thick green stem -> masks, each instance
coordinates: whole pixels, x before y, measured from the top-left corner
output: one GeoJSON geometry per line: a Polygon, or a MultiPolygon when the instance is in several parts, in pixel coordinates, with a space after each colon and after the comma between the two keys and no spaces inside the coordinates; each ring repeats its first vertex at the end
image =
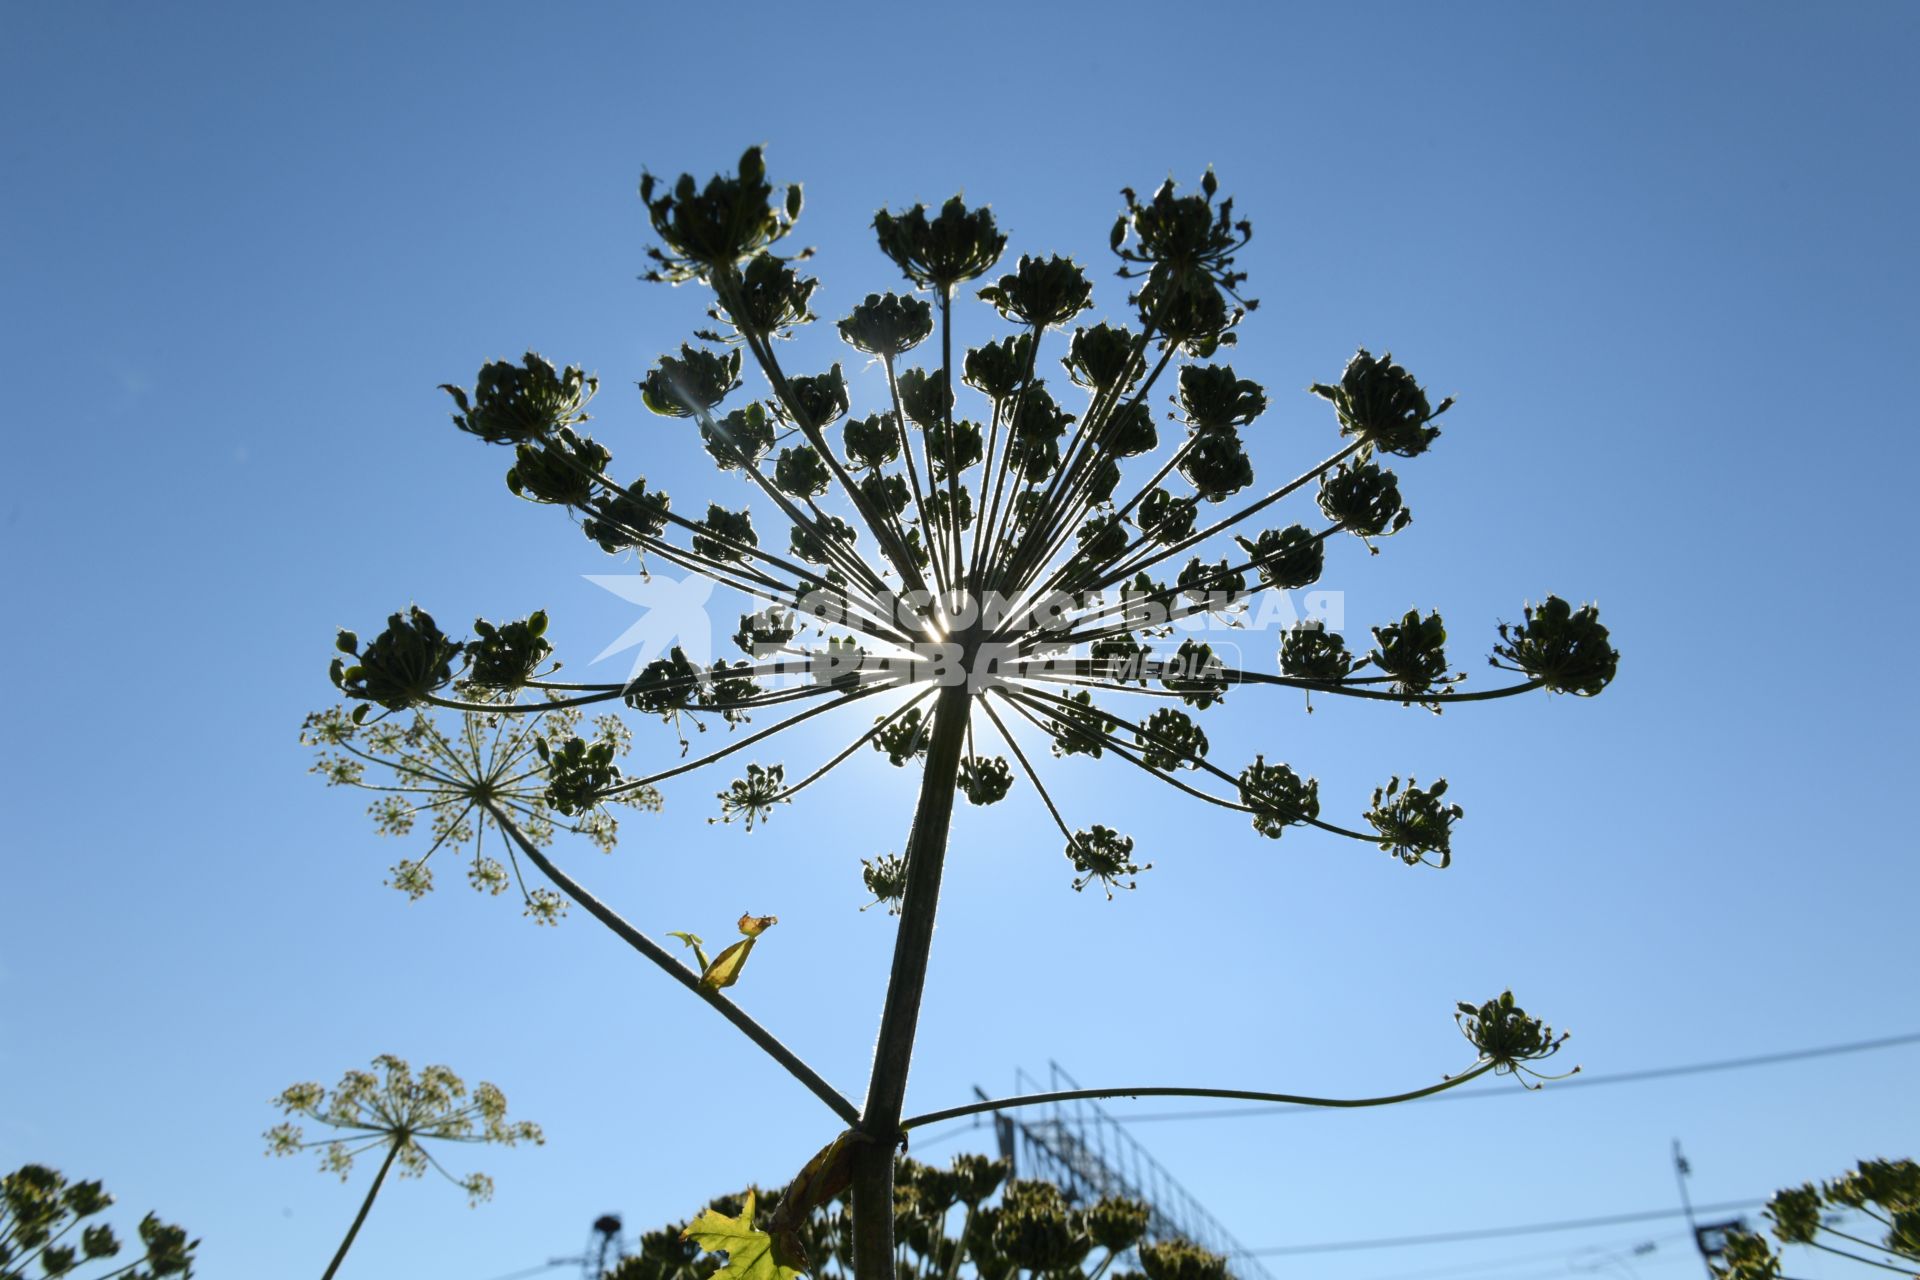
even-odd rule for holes
{"type": "Polygon", "coordinates": [[[970,692],[964,682],[940,690],[919,798],[905,853],[907,876],[892,968],[868,1092],[858,1128],[873,1140],[854,1146],[852,1187],[855,1273],[857,1280],[894,1280],[893,1169],[901,1116],[935,920],[958,773],[970,711],[970,692]]]}
{"type": "Polygon", "coordinates": [[[323,1274],[322,1280],[332,1280],[339,1268],[365,1220],[386,1176],[394,1161],[402,1144],[402,1139],[396,1137],[389,1145],[387,1155],[336,1253],[323,1274]]]}

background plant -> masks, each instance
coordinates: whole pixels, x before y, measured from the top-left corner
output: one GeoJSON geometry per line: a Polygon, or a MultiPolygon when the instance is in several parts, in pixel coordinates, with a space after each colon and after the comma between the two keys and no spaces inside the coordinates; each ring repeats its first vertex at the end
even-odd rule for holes
{"type": "Polygon", "coordinates": [[[285,1156],[311,1149],[319,1150],[321,1168],[346,1181],[358,1156],[385,1151],[370,1187],[322,1277],[331,1280],[341,1265],[390,1171],[402,1178],[418,1178],[430,1168],[466,1192],[473,1206],[493,1196],[493,1180],[479,1171],[458,1176],[447,1171],[425,1143],[516,1145],[523,1141],[544,1143],[540,1126],[528,1121],[508,1121],[506,1096],[494,1085],[482,1081],[470,1093],[462,1079],[445,1066],[429,1064],[416,1075],[405,1061],[388,1054],[374,1058],[371,1071],[349,1070],[331,1091],[312,1081],[289,1086],[274,1101],[284,1114],[334,1130],[331,1136],[307,1139],[302,1124],[289,1120],[275,1125],[264,1133],[270,1155],[285,1156]]]}
{"type": "Polygon", "coordinates": [[[137,1226],[138,1255],[127,1258],[128,1246],[100,1216],[115,1202],[99,1181],[70,1182],[59,1172],[44,1165],[26,1164],[0,1179],[0,1280],[27,1280],[31,1277],[71,1277],[75,1280],[155,1280],[167,1276],[190,1277],[198,1243],[182,1228],[148,1213],[137,1226]]]}
{"type": "MultiPolygon", "coordinates": [[[[1912,1160],[1866,1160],[1834,1179],[1778,1191],[1763,1211],[1775,1241],[1853,1260],[1869,1270],[1920,1276],[1920,1165],[1912,1160]],[[1876,1240],[1842,1227],[1842,1214],[1864,1218],[1876,1240]]],[[[1764,1236],[1739,1230],[1729,1235],[1715,1273],[1730,1280],[1782,1280],[1784,1261],[1764,1236]]]]}
{"type": "MultiPolygon", "coordinates": [[[[1007,1162],[972,1154],[957,1156],[944,1169],[902,1156],[896,1169],[894,1218],[901,1280],[1004,1280],[1021,1272],[1093,1280],[1105,1275],[1151,1280],[1224,1280],[1227,1260],[1183,1241],[1148,1243],[1149,1205],[1122,1196],[1106,1197],[1090,1205],[1073,1205],[1054,1184],[1037,1180],[1008,1180],[1007,1162]]],[[[705,1280],[717,1273],[740,1274],[732,1256],[717,1256],[713,1248],[752,1230],[751,1220],[781,1218],[782,1190],[751,1189],[713,1200],[709,1209],[693,1221],[675,1223],[641,1234],[637,1252],[609,1274],[611,1280],[705,1280]]],[[[851,1217],[842,1199],[806,1217],[800,1242],[814,1275],[827,1280],[843,1280],[853,1274],[851,1217]]]]}
{"type": "MultiPolygon", "coordinates": [[[[1491,662],[1521,679],[1470,692],[1446,656],[1447,629],[1436,612],[1378,625],[1365,653],[1328,631],[1303,626],[1283,639],[1276,673],[1230,666],[1199,638],[1172,643],[1171,622],[1196,613],[1234,621],[1258,591],[1299,589],[1320,578],[1329,539],[1351,533],[1373,551],[1412,521],[1388,458],[1416,458],[1432,447],[1448,409],[1389,356],[1360,351],[1337,380],[1311,389],[1331,405],[1341,444],[1294,478],[1257,496],[1242,433],[1267,409],[1266,390],[1214,359],[1254,307],[1235,257],[1253,233],[1209,173],[1186,195],[1169,180],[1144,200],[1130,190],[1110,235],[1132,325],[1084,325],[1050,342],[1092,305],[1092,281],[1074,261],[1030,256],[977,291],[1012,331],[956,357],[950,320],[958,287],[989,275],[1006,245],[992,212],[960,202],[875,215],[880,248],[920,294],[871,294],[836,325],[846,344],[885,373],[887,403],[856,417],[841,366],[806,375],[784,369],[774,344],[811,320],[815,283],[777,253],[802,210],[799,186],[774,188],[757,147],[728,175],[640,183],[657,244],[653,279],[711,289],[713,323],[641,381],[646,406],[687,426],[721,471],[747,487],[748,504],[682,508],[642,477],[616,481],[611,449],[584,430],[598,378],[535,356],[487,364],[472,389],[448,385],[461,431],[514,451],[506,483],[521,498],[566,509],[596,545],[705,576],[756,601],[734,638],[746,657],[698,668],[678,649],[622,684],[560,684],[538,673],[540,656],[502,627],[456,642],[419,609],[396,615],[370,644],[343,633],[332,676],[366,724],[368,707],[528,716],[615,700],[674,729],[683,758],[666,769],[626,778],[600,744],[548,744],[548,804],[589,809],[732,756],[802,722],[864,701],[881,713],[843,749],[790,781],[784,764],[754,761],[718,795],[721,819],[751,830],[864,746],[923,774],[904,850],[861,864],[867,890],[901,917],[866,1102],[856,1107],[737,1007],[553,863],[507,805],[471,786],[464,794],[554,886],[739,1025],[851,1126],[816,1158],[850,1180],[857,1273],[885,1277],[893,1267],[893,1152],[910,1123],[902,1109],[955,796],[990,805],[1024,782],[1055,830],[1075,888],[1130,889],[1151,864],[1115,826],[1069,823],[1014,729],[1024,724],[1052,754],[1110,759],[1189,797],[1242,813],[1269,839],[1297,826],[1374,845],[1410,864],[1448,865],[1461,809],[1444,782],[1393,778],[1374,791],[1360,830],[1324,819],[1317,781],[1261,754],[1237,770],[1215,764],[1196,717],[1260,685],[1429,708],[1540,691],[1590,697],[1611,682],[1618,659],[1596,611],[1549,596],[1500,629],[1491,662]],[[1288,498],[1312,493],[1322,522],[1257,530],[1250,522],[1288,498]],[[1070,413],[1041,377],[1043,345],[1086,402],[1070,413]],[[750,357],[768,396],[725,411],[750,357]],[[1162,452],[1154,389],[1170,390],[1178,441],[1162,452]],[[687,727],[732,729],[724,745],[690,759],[687,727]],[[917,369],[901,359],[938,332],[939,359],[917,369]],[[811,704],[751,730],[755,715],[788,702],[811,704]],[[959,413],[962,384],[979,398],[981,421],[959,413]],[[1130,719],[1112,708],[1118,696],[1152,707],[1130,719]],[[760,533],[772,519],[786,526],[784,551],[760,533]],[[501,698],[476,703],[460,682],[501,698]]],[[[1520,1060],[1497,1049],[1482,1069],[1520,1060]]],[[[540,613],[514,636],[546,630],[540,613]]]]}

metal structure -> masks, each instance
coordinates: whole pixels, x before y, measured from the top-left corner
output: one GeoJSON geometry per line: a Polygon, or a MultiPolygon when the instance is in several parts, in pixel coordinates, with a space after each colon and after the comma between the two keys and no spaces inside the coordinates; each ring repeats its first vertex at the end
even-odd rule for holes
{"type": "Polygon", "coordinates": [[[1672,1147],[1676,1178],[1684,1211],[1693,1235],[1694,1241],[1704,1263],[1710,1280],[1718,1276],[1717,1265],[1724,1255],[1728,1236],[1732,1233],[1747,1230],[1745,1219],[1739,1218],[1713,1223],[1701,1223],[1695,1215],[1688,1191],[1687,1180],[1692,1172],[1690,1163],[1683,1153],[1677,1138],[1672,1147]]]}
{"type": "Polygon", "coordinates": [[[586,1280],[599,1280],[627,1257],[621,1217],[614,1214],[605,1214],[595,1220],[587,1247],[583,1252],[582,1277],[586,1280]]]}
{"type": "MultiPolygon", "coordinates": [[[[1090,1203],[1108,1195],[1122,1195],[1147,1203],[1151,1212],[1148,1234],[1150,1240],[1182,1238],[1230,1258],[1233,1272],[1241,1280],[1273,1280],[1260,1261],[1123,1127],[1122,1123],[1093,1100],[1073,1100],[996,1114],[993,1122],[1001,1156],[1009,1160],[1016,1176],[1039,1178],[1057,1183],[1071,1203],[1090,1203]]],[[[1016,1067],[1015,1093],[1073,1090],[1083,1087],[1057,1063],[1050,1061],[1045,1083],[1016,1067]]],[[[984,1100],[989,1096],[976,1086],[975,1092],[984,1100]]]]}
{"type": "Polygon", "coordinates": [[[501,1280],[517,1280],[521,1276],[529,1276],[562,1267],[578,1265],[583,1280],[599,1280],[628,1256],[621,1218],[616,1214],[602,1214],[594,1221],[586,1244],[580,1255],[550,1258],[544,1267],[534,1268],[501,1280]]]}

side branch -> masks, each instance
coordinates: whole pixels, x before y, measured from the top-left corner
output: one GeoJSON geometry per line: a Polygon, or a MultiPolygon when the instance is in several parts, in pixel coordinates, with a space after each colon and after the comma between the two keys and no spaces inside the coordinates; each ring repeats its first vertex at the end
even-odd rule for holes
{"type": "Polygon", "coordinates": [[[985,1100],[903,1119],[901,1129],[906,1130],[976,1114],[1021,1107],[1078,1100],[1150,1097],[1187,1097],[1244,1100],[1323,1108],[1362,1108],[1389,1105],[1431,1096],[1479,1077],[1498,1064],[1488,1059],[1466,1072],[1426,1087],[1393,1095],[1354,1099],[1344,1099],[1244,1090],[1159,1086],[1085,1089],[1030,1094],[995,1100],[985,1100]]]}
{"type": "Polygon", "coordinates": [[[859,1123],[859,1110],[778,1039],[720,993],[702,986],[700,978],[671,954],[574,881],[549,860],[499,808],[489,802],[487,810],[523,854],[561,890],[623,940],[720,1013],[850,1125],[859,1123]]]}

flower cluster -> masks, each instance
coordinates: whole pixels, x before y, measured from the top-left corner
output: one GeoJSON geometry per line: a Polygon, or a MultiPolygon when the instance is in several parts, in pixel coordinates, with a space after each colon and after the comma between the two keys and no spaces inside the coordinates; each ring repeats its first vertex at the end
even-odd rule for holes
{"type": "MultiPolygon", "coordinates": [[[[1877,1268],[1904,1273],[1920,1271],[1920,1164],[1910,1159],[1868,1159],[1834,1179],[1781,1190],[1769,1200],[1765,1213],[1773,1237],[1782,1244],[1804,1246],[1850,1258],[1877,1268]],[[1857,1215],[1879,1239],[1868,1239],[1842,1228],[1847,1215],[1857,1215]]],[[[1714,1272],[1727,1280],[1777,1280],[1783,1273],[1781,1260],[1764,1238],[1750,1231],[1731,1232],[1714,1272]]]]}
{"type": "MultiPolygon", "coordinates": [[[[600,440],[585,434],[594,379],[538,358],[486,364],[471,390],[449,386],[463,432],[510,451],[509,488],[534,503],[563,508],[598,547],[703,576],[753,603],[734,638],[749,660],[696,663],[675,649],[623,684],[554,684],[543,615],[450,638],[418,607],[397,614],[370,644],[343,634],[334,682],[366,711],[463,706],[448,690],[480,689],[500,716],[541,716],[606,699],[673,726],[682,758],[638,777],[622,774],[606,741],[537,746],[544,802],[524,815],[536,830],[553,812],[596,834],[604,804],[721,760],[802,722],[871,698],[854,741],[805,773],[758,761],[717,791],[721,821],[749,829],[865,747],[923,773],[922,788],[990,805],[1027,785],[1060,835],[1074,886],[1131,887],[1146,864],[1112,826],[1068,822],[1036,762],[1069,757],[1142,774],[1244,816],[1268,838],[1294,825],[1380,845],[1410,863],[1447,866],[1460,806],[1444,801],[1445,783],[1378,788],[1360,831],[1323,819],[1318,784],[1286,763],[1218,764],[1200,719],[1249,684],[1432,707],[1540,690],[1592,695],[1611,681],[1618,658],[1595,611],[1550,598],[1501,633],[1493,664],[1526,677],[1507,688],[1462,692],[1439,613],[1413,611],[1377,627],[1364,655],[1327,630],[1298,628],[1281,637],[1276,671],[1234,666],[1204,638],[1174,634],[1180,620],[1206,614],[1237,623],[1259,592],[1298,590],[1322,579],[1342,533],[1368,549],[1411,523],[1399,476],[1382,462],[1426,455],[1453,400],[1435,400],[1404,364],[1363,350],[1311,393],[1331,405],[1335,450],[1274,487],[1260,486],[1248,442],[1274,408],[1266,388],[1216,358],[1254,307],[1238,257],[1253,232],[1209,170],[1192,189],[1167,180],[1144,198],[1128,189],[1108,243],[1132,292],[1103,318],[1089,268],[1066,254],[1028,254],[1004,264],[1006,238],[995,212],[960,199],[873,216],[876,244],[909,289],[864,294],[833,326],[881,395],[859,407],[844,367],[789,369],[774,341],[811,322],[819,282],[802,273],[806,254],[779,255],[803,208],[799,186],[774,184],[758,147],[711,180],[642,178],[641,193],[656,238],[653,279],[708,288],[714,325],[635,376],[642,404],[680,434],[627,436],[652,462],[671,449],[704,450],[737,493],[679,508],[643,475],[613,469],[619,427],[600,440]],[[972,349],[955,349],[952,310],[968,282],[1002,328],[972,349]],[[686,728],[712,716],[732,730],[773,706],[781,717],[693,758],[686,728]],[[1264,527],[1265,513],[1285,499],[1311,497],[1318,510],[1264,527]],[[1118,696],[1164,700],[1136,722],[1114,708],[1118,696]]],[[[898,877],[872,875],[885,861],[864,863],[867,893],[879,902],[898,877]]],[[[919,835],[945,848],[946,815],[919,835]]]]}
{"type": "Polygon", "coordinates": [[[514,1146],[522,1142],[545,1143],[541,1128],[532,1122],[507,1120],[507,1100],[496,1086],[482,1081],[470,1092],[460,1077],[445,1066],[430,1065],[415,1073],[403,1059],[380,1054],[369,1071],[349,1070],[332,1090],[311,1081],[290,1086],[272,1101],[284,1114],[336,1130],[336,1136],[307,1140],[302,1124],[285,1120],[264,1132],[269,1154],[283,1156],[318,1147],[322,1169],[346,1180],[357,1156],[380,1148],[399,1177],[421,1177],[430,1167],[466,1191],[473,1205],[492,1197],[493,1180],[481,1172],[459,1177],[449,1174],[424,1143],[437,1142],[514,1146]]]}
{"type": "Polygon", "coordinates": [[[72,1182],[51,1167],[29,1163],[0,1178],[0,1278],[23,1280],[31,1271],[48,1278],[150,1280],[171,1276],[190,1277],[198,1243],[183,1229],[148,1213],[136,1227],[139,1255],[124,1261],[126,1246],[110,1225],[97,1219],[115,1202],[98,1181],[72,1182]]]}
{"type": "MultiPolygon", "coordinates": [[[[631,733],[616,716],[596,717],[582,739],[583,712],[566,706],[526,717],[510,714],[513,702],[506,699],[471,710],[438,714],[426,708],[369,722],[337,707],[309,714],[301,727],[300,742],[317,753],[312,769],[332,785],[352,786],[375,793],[368,810],[381,834],[405,838],[423,823],[431,839],[423,853],[397,859],[386,883],[416,901],[434,888],[434,857],[462,858],[470,887],[491,896],[515,889],[529,918],[545,925],[559,922],[567,901],[550,887],[527,884],[515,845],[501,825],[503,817],[536,847],[550,844],[557,828],[585,835],[604,851],[612,850],[619,830],[612,805],[658,810],[662,801],[655,787],[622,785],[614,759],[628,750],[631,733]],[[488,831],[495,831],[500,853],[489,849],[488,831]]],[[[504,634],[518,622],[482,634],[482,639],[529,654],[537,633],[504,634]]]]}
{"type": "Polygon", "coordinates": [[[1541,1079],[1555,1079],[1564,1077],[1543,1077],[1526,1064],[1554,1056],[1569,1037],[1569,1033],[1554,1034],[1553,1028],[1530,1016],[1516,1004],[1510,990],[1478,1006],[1461,1001],[1455,1016],[1463,1036],[1475,1047],[1482,1062],[1491,1064],[1496,1074],[1526,1074],[1541,1079]]]}

